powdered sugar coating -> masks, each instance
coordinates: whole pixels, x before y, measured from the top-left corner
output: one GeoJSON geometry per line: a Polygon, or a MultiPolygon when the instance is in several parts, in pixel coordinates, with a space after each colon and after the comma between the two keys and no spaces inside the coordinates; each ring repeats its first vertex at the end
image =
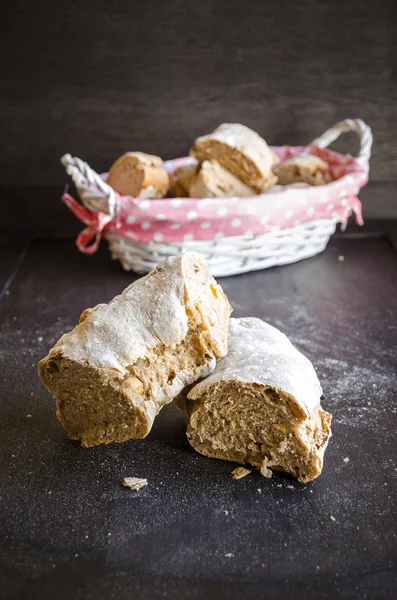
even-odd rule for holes
{"type": "Polygon", "coordinates": [[[230,338],[228,355],[219,361],[214,371],[210,376],[193,387],[189,394],[189,398],[197,398],[205,386],[223,381],[239,381],[245,383],[267,385],[287,393],[294,397],[308,417],[319,404],[322,393],[322,389],[313,366],[309,360],[295,348],[286,335],[274,327],[258,318],[247,317],[238,319],[232,318],[229,323],[229,332],[230,338]]]}
{"type": "Polygon", "coordinates": [[[173,346],[181,342],[188,332],[188,322],[184,304],[184,292],[185,282],[182,270],[177,263],[190,258],[194,253],[187,253],[182,258],[170,257],[158,268],[148,275],[133,283],[107,305],[101,305],[84,321],[72,331],[61,338],[51,352],[62,352],[63,356],[79,361],[84,361],[93,366],[114,369],[124,374],[127,366],[144,356],[147,350],[159,344],[173,346]]]}

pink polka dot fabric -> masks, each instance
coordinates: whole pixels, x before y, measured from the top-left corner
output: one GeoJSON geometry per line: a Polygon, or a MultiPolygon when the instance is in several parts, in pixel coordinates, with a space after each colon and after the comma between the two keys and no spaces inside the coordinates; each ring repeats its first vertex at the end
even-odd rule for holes
{"type": "MultiPolygon", "coordinates": [[[[314,146],[300,147],[283,146],[272,148],[282,161],[295,154],[303,152],[319,156],[329,164],[329,169],[334,181],[323,186],[285,187],[280,190],[250,197],[200,199],[190,198],[171,198],[152,200],[142,200],[126,196],[116,195],[117,212],[113,218],[104,213],[89,211],[68,194],[63,195],[62,200],[87,227],[79,236],[76,243],[81,251],[90,254],[96,251],[103,232],[110,231],[138,243],[163,242],[177,242],[199,240],[210,240],[243,235],[254,236],[289,228],[315,220],[337,217],[344,227],[350,215],[354,213],[358,223],[362,225],[361,204],[357,195],[368,179],[367,172],[355,158],[314,146]]],[[[182,165],[191,163],[192,159],[188,157],[165,162],[165,167],[170,173],[182,165]]]]}

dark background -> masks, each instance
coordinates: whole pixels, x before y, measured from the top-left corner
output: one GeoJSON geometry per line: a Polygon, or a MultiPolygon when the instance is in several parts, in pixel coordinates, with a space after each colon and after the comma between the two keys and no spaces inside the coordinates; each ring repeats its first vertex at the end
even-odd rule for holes
{"type": "MultiPolygon", "coordinates": [[[[103,0],[70,1],[13,0],[3,12],[0,40],[1,81],[0,128],[2,133],[0,183],[2,187],[59,186],[67,180],[58,159],[65,151],[80,156],[98,171],[105,170],[123,151],[139,149],[169,158],[186,154],[193,139],[225,121],[239,121],[257,130],[271,144],[306,144],[340,119],[360,117],[373,127],[374,141],[370,178],[375,182],[394,182],[397,178],[397,94],[396,77],[397,55],[397,4],[396,0],[302,1],[174,0],[163,2],[152,0],[123,2],[103,0]]],[[[357,151],[357,140],[351,135],[340,140],[337,147],[343,151],[357,151]]]]}

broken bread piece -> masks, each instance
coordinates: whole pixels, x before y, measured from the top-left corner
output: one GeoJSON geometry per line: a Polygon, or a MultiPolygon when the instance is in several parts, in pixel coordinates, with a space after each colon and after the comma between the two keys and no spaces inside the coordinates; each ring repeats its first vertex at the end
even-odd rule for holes
{"type": "Polygon", "coordinates": [[[43,383],[56,399],[58,417],[71,438],[80,439],[83,446],[93,446],[98,444],[144,437],[149,433],[155,417],[163,405],[167,404],[186,386],[207,375],[213,370],[216,360],[227,353],[228,341],[228,321],[231,308],[224,292],[211,275],[205,262],[195,253],[189,252],[180,256],[168,258],[147,275],[135,282],[109,303],[84,312],[80,324],[72,331],[64,335],[39,364],[39,374],[43,383]]]}
{"type": "Polygon", "coordinates": [[[148,482],[146,478],[126,477],[125,477],[122,484],[125,487],[127,487],[132,490],[137,491],[148,484],[148,482]]]}
{"type": "Polygon", "coordinates": [[[300,182],[306,183],[313,186],[323,185],[328,183],[333,180],[328,170],[328,164],[320,158],[314,155],[303,154],[301,153],[290,157],[283,162],[274,166],[273,169],[274,174],[277,176],[279,185],[288,185],[300,182]]]}
{"type": "Polygon", "coordinates": [[[260,193],[276,183],[277,178],[271,170],[275,160],[274,155],[265,141],[256,132],[241,124],[235,123],[223,123],[213,133],[200,137],[195,141],[190,153],[199,163],[208,160],[214,159],[247,186],[254,189],[256,193],[260,193]]]}
{"type": "Polygon", "coordinates": [[[255,190],[247,186],[231,173],[224,168],[217,160],[205,160],[201,165],[197,174],[193,179],[190,185],[189,192],[190,197],[195,198],[232,197],[252,196],[256,194],[255,190]]]}
{"type": "Polygon", "coordinates": [[[145,199],[156,199],[163,198],[166,194],[170,184],[168,173],[164,167],[162,159],[160,157],[139,152],[127,152],[118,159],[110,168],[106,182],[117,192],[122,195],[145,199]]]}
{"type": "Polygon", "coordinates": [[[331,434],[330,427],[331,415],[323,410],[320,404],[322,390],[311,362],[297,350],[283,333],[258,318],[230,319],[230,342],[228,355],[219,362],[211,375],[191,388],[186,397],[180,396],[176,402],[184,410],[187,422],[187,436],[192,446],[199,452],[207,456],[244,464],[249,463],[260,468],[263,476],[271,476],[271,469],[286,471],[302,482],[308,482],[321,474],[324,452],[331,434]]]}
{"type": "Polygon", "coordinates": [[[171,184],[176,197],[189,197],[189,188],[192,181],[196,173],[197,169],[197,164],[188,164],[180,167],[175,170],[170,177],[171,179],[171,184]]]}

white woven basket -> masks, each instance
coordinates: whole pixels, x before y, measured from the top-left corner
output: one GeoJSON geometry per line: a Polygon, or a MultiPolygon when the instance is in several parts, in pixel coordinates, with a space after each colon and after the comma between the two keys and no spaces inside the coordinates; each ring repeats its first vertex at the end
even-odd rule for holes
{"type": "MultiPolygon", "coordinates": [[[[335,231],[337,224],[342,221],[341,215],[334,213],[325,218],[317,218],[314,212],[313,220],[291,227],[258,235],[241,235],[207,240],[181,241],[167,243],[153,241],[145,243],[135,242],[117,233],[117,230],[104,230],[104,236],[108,241],[112,257],[120,261],[124,269],[146,274],[166,257],[188,251],[195,251],[207,261],[214,276],[226,276],[290,263],[313,256],[323,251],[330,237],[335,231]]],[[[101,177],[80,159],[65,155],[62,162],[73,179],[82,202],[86,208],[93,212],[102,214],[107,221],[111,221],[117,209],[117,196],[112,188],[105,183],[101,177]]],[[[360,150],[356,161],[368,172],[372,141],[371,129],[360,119],[352,120],[348,119],[337,124],[311,143],[317,147],[325,148],[344,132],[353,131],[357,133],[360,139],[360,150]]],[[[284,199],[291,191],[287,186],[280,193],[284,199]]]]}

